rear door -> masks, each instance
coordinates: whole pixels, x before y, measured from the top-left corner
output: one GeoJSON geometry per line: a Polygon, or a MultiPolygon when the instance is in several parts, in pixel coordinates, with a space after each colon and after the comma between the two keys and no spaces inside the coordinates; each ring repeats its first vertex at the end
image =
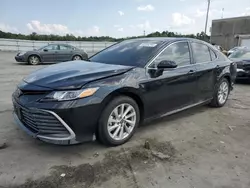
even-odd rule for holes
{"type": "Polygon", "coordinates": [[[59,49],[55,56],[56,61],[68,61],[72,59],[73,50],[71,46],[65,45],[59,45],[59,49]]]}
{"type": "Polygon", "coordinates": [[[209,47],[204,43],[200,42],[191,42],[191,45],[193,53],[194,62],[196,66],[197,85],[196,90],[197,90],[196,94],[195,99],[196,102],[203,101],[212,98],[216,81],[217,75],[217,69],[219,69],[220,65],[219,61],[217,61],[217,56],[215,52],[209,47]]]}

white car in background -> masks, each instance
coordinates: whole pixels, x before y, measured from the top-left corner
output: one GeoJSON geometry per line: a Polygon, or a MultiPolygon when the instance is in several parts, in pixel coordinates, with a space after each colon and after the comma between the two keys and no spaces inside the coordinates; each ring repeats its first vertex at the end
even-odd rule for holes
{"type": "Polygon", "coordinates": [[[249,48],[245,46],[237,46],[231,49],[227,52],[227,56],[231,55],[232,53],[238,50],[242,50],[241,49],[243,50],[249,48]]]}

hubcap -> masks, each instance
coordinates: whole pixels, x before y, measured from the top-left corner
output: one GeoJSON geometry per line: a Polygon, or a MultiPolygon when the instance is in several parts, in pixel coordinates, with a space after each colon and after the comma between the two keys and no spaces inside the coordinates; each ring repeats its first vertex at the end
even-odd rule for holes
{"type": "Polygon", "coordinates": [[[107,129],[108,127],[108,132],[111,138],[115,140],[122,140],[128,137],[132,132],[135,126],[136,122],[136,113],[134,107],[129,104],[125,103],[116,107],[111,113],[109,117],[108,122],[107,129]]]}
{"type": "Polygon", "coordinates": [[[30,58],[30,62],[31,64],[35,64],[39,63],[39,61],[38,57],[34,56],[33,56],[31,57],[30,58]]]}
{"type": "Polygon", "coordinates": [[[80,60],[81,59],[80,56],[76,56],[75,55],[74,60],[80,60]]]}
{"type": "Polygon", "coordinates": [[[224,104],[226,102],[228,95],[229,88],[227,82],[222,82],[219,88],[218,95],[218,100],[220,104],[224,104]]]}

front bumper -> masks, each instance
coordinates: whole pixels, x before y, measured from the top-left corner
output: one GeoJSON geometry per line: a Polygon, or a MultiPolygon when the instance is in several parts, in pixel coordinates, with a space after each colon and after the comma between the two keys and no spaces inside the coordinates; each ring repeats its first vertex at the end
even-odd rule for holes
{"type": "Polygon", "coordinates": [[[246,70],[237,68],[237,79],[241,79],[248,78],[249,80],[250,76],[250,70],[246,70]]]}
{"type": "Polygon", "coordinates": [[[19,55],[21,56],[17,55],[16,54],[15,59],[17,62],[26,62],[26,59],[24,55],[19,55]]]}
{"type": "MultiPolygon", "coordinates": [[[[72,101],[58,102],[52,102],[40,103],[35,101],[33,102],[28,102],[27,96],[21,96],[18,100],[13,94],[12,98],[14,109],[14,118],[17,124],[27,133],[33,137],[43,141],[55,144],[66,145],[74,144],[89,141],[95,140],[95,135],[100,109],[100,104],[94,104],[89,102],[94,100],[92,99],[84,99],[72,101]]],[[[29,100],[31,97],[29,95],[29,100]]]]}

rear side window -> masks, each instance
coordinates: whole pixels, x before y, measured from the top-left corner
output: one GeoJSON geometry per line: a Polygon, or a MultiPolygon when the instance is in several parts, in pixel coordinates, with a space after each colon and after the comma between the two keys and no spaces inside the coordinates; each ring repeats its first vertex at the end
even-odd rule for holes
{"type": "Polygon", "coordinates": [[[208,46],[205,45],[200,43],[192,42],[194,43],[191,43],[193,51],[195,61],[197,62],[195,63],[200,63],[207,62],[211,61],[211,58],[208,46]]]}
{"type": "Polygon", "coordinates": [[[69,46],[65,45],[60,45],[60,50],[70,50],[73,49],[69,46]]]}
{"type": "Polygon", "coordinates": [[[209,48],[210,52],[210,53],[212,61],[216,59],[217,57],[216,53],[212,50],[210,49],[209,48]]]}

